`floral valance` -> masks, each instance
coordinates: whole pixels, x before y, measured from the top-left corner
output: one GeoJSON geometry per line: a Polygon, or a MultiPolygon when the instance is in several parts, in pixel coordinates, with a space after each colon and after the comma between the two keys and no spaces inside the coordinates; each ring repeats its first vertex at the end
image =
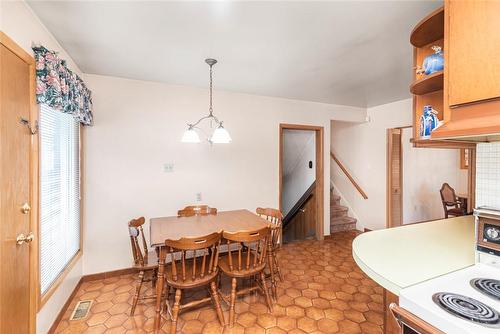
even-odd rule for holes
{"type": "Polygon", "coordinates": [[[45,104],[53,108],[62,112],[71,114],[84,125],[92,125],[92,105],[91,92],[86,86],[80,77],[74,73],[66,66],[66,62],[58,57],[56,52],[47,50],[44,46],[34,46],[33,49],[35,55],[36,65],[36,99],[39,104],[45,104]]]}

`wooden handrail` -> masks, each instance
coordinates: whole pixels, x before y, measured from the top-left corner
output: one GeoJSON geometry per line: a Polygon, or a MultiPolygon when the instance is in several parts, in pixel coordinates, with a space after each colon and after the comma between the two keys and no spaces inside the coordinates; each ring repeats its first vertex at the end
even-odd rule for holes
{"type": "Polygon", "coordinates": [[[331,158],[337,163],[340,168],[344,173],[353,185],[358,191],[364,199],[368,199],[368,197],[366,193],[363,190],[357,183],[347,170],[343,165],[333,153],[334,152],[330,152],[331,158]]]}

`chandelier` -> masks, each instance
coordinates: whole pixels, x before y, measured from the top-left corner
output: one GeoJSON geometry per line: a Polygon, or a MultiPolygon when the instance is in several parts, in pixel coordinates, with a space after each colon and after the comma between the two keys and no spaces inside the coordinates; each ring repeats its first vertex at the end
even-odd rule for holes
{"type": "Polygon", "coordinates": [[[204,120],[210,120],[210,127],[212,127],[212,120],[215,124],[215,129],[211,135],[208,139],[209,143],[227,143],[231,142],[231,138],[227,130],[223,126],[223,122],[218,119],[213,113],[212,95],[213,83],[213,67],[217,62],[217,60],[208,58],[210,59],[205,59],[205,62],[209,65],[210,69],[209,103],[209,114],[201,118],[194,123],[188,123],[188,129],[184,133],[181,141],[185,143],[199,143],[200,139],[198,131],[205,132],[197,126],[204,120]]]}

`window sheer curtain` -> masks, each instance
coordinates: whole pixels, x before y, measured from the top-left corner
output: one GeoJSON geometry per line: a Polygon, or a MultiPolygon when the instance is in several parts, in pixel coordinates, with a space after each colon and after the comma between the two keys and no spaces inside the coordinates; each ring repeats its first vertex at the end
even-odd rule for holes
{"type": "Polygon", "coordinates": [[[80,158],[79,145],[80,141],[79,122],[73,115],[60,112],[42,103],[40,107],[39,127],[40,139],[40,283],[41,295],[46,292],[80,249],[80,158]]]}

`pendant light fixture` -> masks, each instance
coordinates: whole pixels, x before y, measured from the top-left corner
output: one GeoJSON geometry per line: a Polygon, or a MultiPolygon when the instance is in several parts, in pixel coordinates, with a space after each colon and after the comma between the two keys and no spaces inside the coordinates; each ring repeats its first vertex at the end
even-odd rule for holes
{"type": "Polygon", "coordinates": [[[200,138],[197,130],[202,130],[198,126],[202,121],[206,119],[210,119],[210,126],[212,126],[212,121],[214,121],[216,125],[215,129],[211,136],[207,139],[211,143],[227,143],[231,142],[231,138],[227,130],[223,126],[223,122],[218,119],[213,113],[212,95],[213,85],[213,67],[217,62],[217,60],[208,58],[210,59],[205,59],[205,62],[209,65],[210,69],[210,75],[209,98],[209,115],[202,117],[198,121],[194,123],[188,124],[188,128],[185,132],[181,140],[182,142],[187,143],[200,143],[200,138]]]}

